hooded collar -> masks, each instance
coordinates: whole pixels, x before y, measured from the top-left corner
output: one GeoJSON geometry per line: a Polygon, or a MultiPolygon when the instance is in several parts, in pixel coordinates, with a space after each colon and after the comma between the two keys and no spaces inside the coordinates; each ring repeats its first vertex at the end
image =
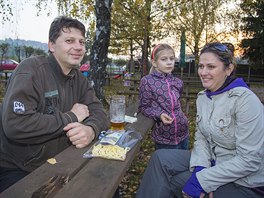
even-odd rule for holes
{"type": "Polygon", "coordinates": [[[228,76],[226,80],[222,86],[217,90],[214,92],[209,91],[211,90],[206,90],[206,96],[211,99],[211,96],[220,94],[236,87],[245,87],[249,89],[248,85],[246,84],[242,78],[238,78],[234,76],[228,76]]]}
{"type": "Polygon", "coordinates": [[[162,73],[155,70],[155,72],[154,70],[152,74],[151,72],[151,75],[156,76],[160,78],[173,78],[174,77],[172,73],[166,74],[168,73],[162,73]]]}

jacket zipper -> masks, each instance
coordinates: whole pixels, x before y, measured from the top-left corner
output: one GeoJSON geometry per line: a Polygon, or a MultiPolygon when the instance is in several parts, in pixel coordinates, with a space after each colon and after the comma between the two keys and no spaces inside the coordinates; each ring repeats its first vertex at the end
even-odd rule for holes
{"type": "Polygon", "coordinates": [[[176,144],[178,142],[177,139],[177,122],[176,117],[174,112],[174,108],[175,104],[174,103],[174,99],[176,99],[175,95],[173,94],[170,88],[170,84],[166,78],[166,83],[168,87],[168,92],[171,100],[172,110],[171,116],[173,117],[174,126],[175,130],[175,140],[176,144]]]}

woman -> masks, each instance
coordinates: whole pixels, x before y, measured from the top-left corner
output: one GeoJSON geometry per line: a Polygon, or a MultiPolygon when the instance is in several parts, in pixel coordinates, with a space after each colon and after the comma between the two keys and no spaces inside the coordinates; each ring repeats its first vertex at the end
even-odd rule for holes
{"type": "Polygon", "coordinates": [[[195,136],[195,142],[192,151],[178,150],[159,150],[154,153],[145,172],[139,189],[137,193],[137,197],[201,197],[205,197],[206,193],[210,197],[219,198],[217,197],[237,198],[252,197],[257,198],[264,197],[264,108],[257,96],[250,90],[242,79],[234,76],[235,66],[233,52],[227,46],[217,42],[208,44],[202,49],[199,61],[199,67],[198,72],[203,85],[205,89],[198,94],[197,105],[197,130],[195,136]]]}

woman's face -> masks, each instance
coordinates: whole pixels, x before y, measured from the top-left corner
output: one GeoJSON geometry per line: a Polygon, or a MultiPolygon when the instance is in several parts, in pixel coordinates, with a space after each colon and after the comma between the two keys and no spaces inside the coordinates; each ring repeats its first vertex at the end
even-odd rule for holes
{"type": "Polygon", "coordinates": [[[230,64],[228,68],[225,68],[224,64],[214,53],[208,52],[206,52],[200,55],[200,56],[198,68],[198,73],[202,82],[203,87],[213,92],[220,88],[224,83],[226,79],[226,77],[230,75],[234,68],[233,64],[230,64]]]}

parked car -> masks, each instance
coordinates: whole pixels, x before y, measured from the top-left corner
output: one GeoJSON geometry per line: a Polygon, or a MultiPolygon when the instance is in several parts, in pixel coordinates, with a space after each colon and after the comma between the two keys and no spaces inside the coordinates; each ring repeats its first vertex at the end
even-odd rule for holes
{"type": "Polygon", "coordinates": [[[6,60],[2,60],[0,63],[0,70],[14,70],[17,66],[19,63],[17,61],[10,59],[4,59],[6,60]]]}

